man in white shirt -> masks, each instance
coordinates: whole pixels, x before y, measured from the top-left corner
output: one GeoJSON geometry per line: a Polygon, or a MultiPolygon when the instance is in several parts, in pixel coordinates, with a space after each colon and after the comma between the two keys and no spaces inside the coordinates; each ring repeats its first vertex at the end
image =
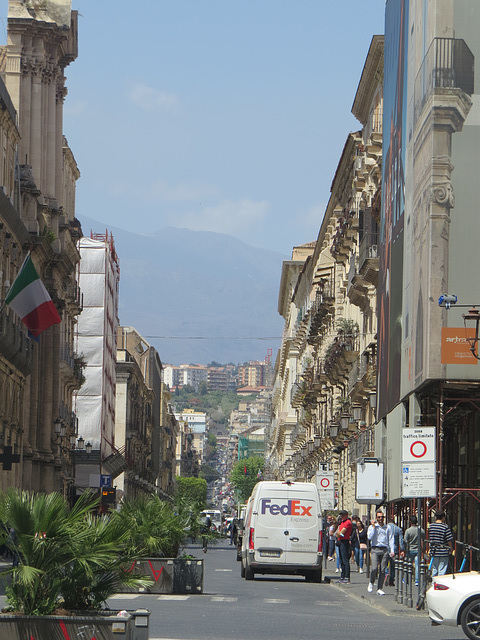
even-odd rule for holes
{"type": "Polygon", "coordinates": [[[385,523],[385,516],[381,510],[377,510],[376,515],[376,520],[371,522],[367,532],[367,536],[370,543],[370,547],[372,566],[368,588],[368,592],[372,592],[374,584],[378,574],[377,595],[386,595],[382,588],[384,583],[386,566],[389,556],[394,558],[394,538],[392,530],[385,523]],[[380,571],[377,570],[380,566],[380,571]]]}

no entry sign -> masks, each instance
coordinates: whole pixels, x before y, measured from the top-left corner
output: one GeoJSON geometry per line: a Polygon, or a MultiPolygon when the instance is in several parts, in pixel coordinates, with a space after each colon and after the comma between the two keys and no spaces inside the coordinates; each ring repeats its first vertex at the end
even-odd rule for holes
{"type": "Polygon", "coordinates": [[[435,462],[436,444],[436,431],[435,427],[423,427],[421,428],[404,428],[402,431],[402,462],[435,462]]]}

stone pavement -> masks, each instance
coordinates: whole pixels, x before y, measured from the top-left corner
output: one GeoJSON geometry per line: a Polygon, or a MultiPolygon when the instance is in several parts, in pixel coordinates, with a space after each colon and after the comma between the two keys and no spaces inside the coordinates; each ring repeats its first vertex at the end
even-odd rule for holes
{"type": "Polygon", "coordinates": [[[351,565],[350,584],[337,584],[341,574],[335,574],[335,562],[328,562],[327,566],[324,570],[324,582],[330,580],[330,584],[335,588],[340,589],[352,597],[364,603],[379,609],[388,615],[410,615],[424,618],[428,618],[428,613],[426,609],[418,611],[416,605],[418,598],[418,587],[413,587],[412,595],[413,605],[411,608],[400,603],[395,600],[395,587],[388,586],[384,586],[385,596],[380,596],[376,594],[377,588],[375,583],[373,593],[368,593],[367,589],[369,581],[367,572],[361,574],[356,572],[356,565],[351,565]]]}

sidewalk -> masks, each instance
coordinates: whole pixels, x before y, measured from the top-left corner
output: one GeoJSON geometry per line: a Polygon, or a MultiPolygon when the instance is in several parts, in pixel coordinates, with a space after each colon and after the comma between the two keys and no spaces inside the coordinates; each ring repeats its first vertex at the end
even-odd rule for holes
{"type": "Polygon", "coordinates": [[[396,587],[386,586],[382,589],[386,592],[384,596],[380,596],[376,594],[377,588],[375,583],[373,593],[368,593],[367,589],[369,581],[367,572],[362,574],[356,572],[356,565],[351,565],[350,584],[337,584],[340,577],[340,573],[335,573],[335,563],[330,561],[324,571],[324,582],[330,581],[330,585],[335,588],[340,589],[350,596],[364,603],[379,609],[388,615],[410,615],[424,618],[428,618],[428,613],[426,608],[417,612],[416,605],[418,598],[418,587],[413,587],[412,595],[413,603],[413,607],[409,607],[399,603],[395,599],[396,587]]]}

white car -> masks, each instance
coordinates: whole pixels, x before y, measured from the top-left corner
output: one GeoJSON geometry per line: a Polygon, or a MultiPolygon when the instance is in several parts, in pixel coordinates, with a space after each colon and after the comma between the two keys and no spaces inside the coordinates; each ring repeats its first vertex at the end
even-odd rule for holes
{"type": "Polygon", "coordinates": [[[480,640],[480,572],[473,571],[464,573],[450,574],[433,578],[433,583],[426,593],[426,600],[430,619],[433,623],[454,626],[461,624],[464,633],[472,640],[480,640]]]}

